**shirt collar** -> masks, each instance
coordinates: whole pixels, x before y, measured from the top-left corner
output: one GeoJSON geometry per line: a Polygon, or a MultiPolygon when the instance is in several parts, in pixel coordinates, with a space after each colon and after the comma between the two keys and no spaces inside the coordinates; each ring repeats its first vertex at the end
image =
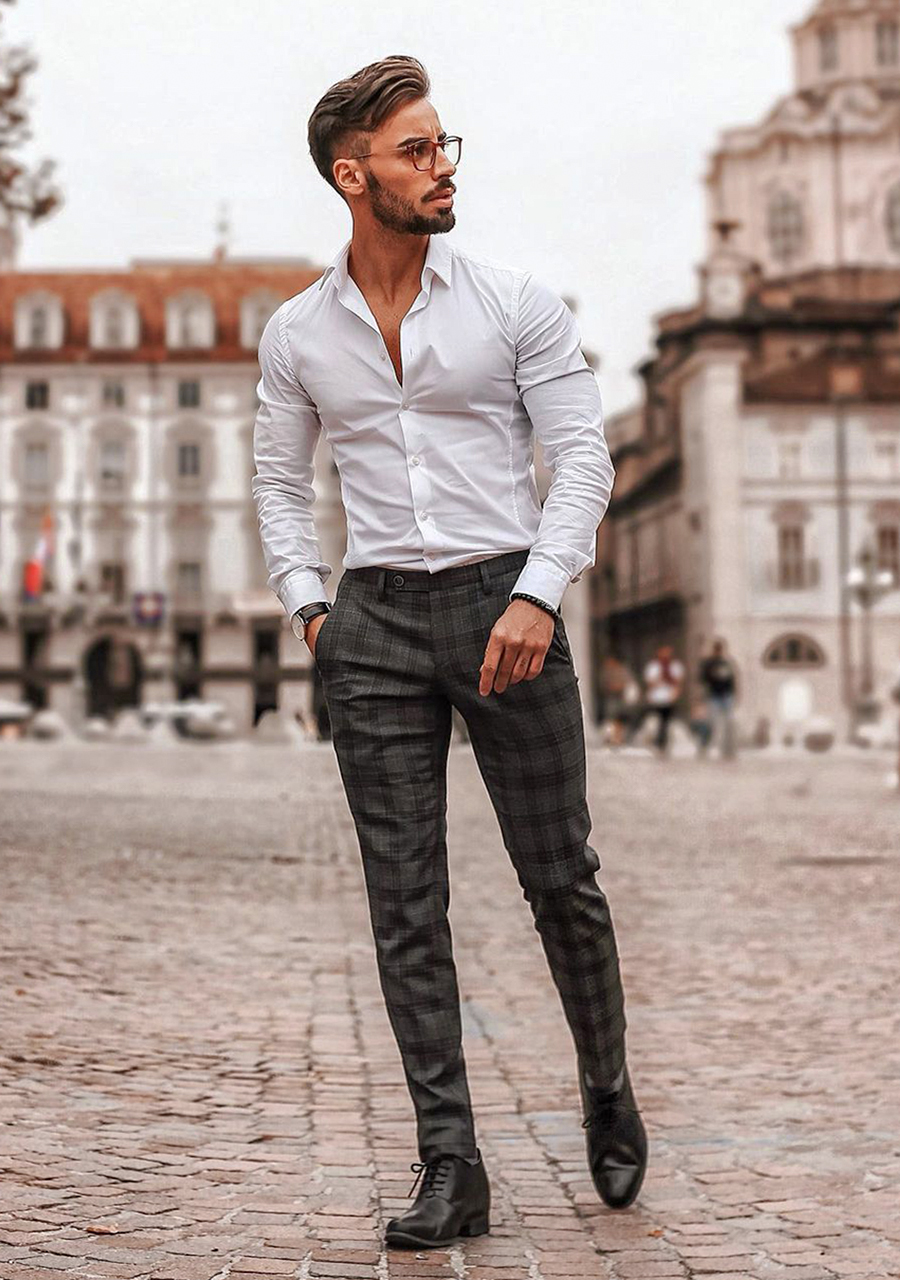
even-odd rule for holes
{"type": "MultiPolygon", "coordinates": [[[[426,272],[430,272],[439,277],[446,285],[451,286],[453,249],[446,242],[443,235],[431,234],[429,238],[429,242],[422,273],[423,285],[426,272]]],[[[325,270],[319,283],[320,291],[330,279],[339,292],[348,279],[347,263],[352,240],[348,240],[325,270]]]]}

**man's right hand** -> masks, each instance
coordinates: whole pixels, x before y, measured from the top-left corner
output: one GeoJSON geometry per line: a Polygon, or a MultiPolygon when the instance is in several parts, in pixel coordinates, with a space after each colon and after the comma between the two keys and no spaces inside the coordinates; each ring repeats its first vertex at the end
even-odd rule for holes
{"type": "Polygon", "coordinates": [[[327,612],[316,615],[305,627],[304,638],[314,660],[315,660],[315,650],[318,632],[328,615],[327,612]]]}

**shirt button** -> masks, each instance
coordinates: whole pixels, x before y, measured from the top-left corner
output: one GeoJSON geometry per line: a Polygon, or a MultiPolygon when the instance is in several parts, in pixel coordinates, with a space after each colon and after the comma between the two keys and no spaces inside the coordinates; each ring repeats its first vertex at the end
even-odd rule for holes
{"type": "Polygon", "coordinates": [[[401,408],[404,410],[408,410],[409,407],[408,402],[403,402],[401,408]]]}
{"type": "Polygon", "coordinates": [[[417,456],[411,457],[411,464],[414,466],[418,466],[420,462],[420,458],[417,456]]]}

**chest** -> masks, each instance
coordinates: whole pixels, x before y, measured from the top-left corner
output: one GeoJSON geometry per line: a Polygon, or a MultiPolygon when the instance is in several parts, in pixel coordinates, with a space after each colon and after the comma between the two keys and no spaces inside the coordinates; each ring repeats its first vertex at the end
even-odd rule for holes
{"type": "Polygon", "coordinates": [[[401,344],[401,326],[404,318],[418,295],[418,288],[407,295],[401,295],[397,300],[390,302],[383,299],[367,299],[370,310],[377,324],[392,364],[397,381],[401,386],[403,382],[403,368],[401,344]]]}

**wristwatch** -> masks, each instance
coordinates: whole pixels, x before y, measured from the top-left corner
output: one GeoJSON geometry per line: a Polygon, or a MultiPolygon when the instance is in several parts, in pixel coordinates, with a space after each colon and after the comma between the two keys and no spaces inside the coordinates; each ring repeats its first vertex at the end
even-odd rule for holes
{"type": "Polygon", "coordinates": [[[558,611],[546,602],[538,598],[523,592],[516,591],[511,594],[510,599],[514,599],[519,598],[527,600],[541,608],[555,618],[559,616],[558,611]]]}
{"type": "Polygon", "coordinates": [[[332,606],[329,602],[324,600],[308,604],[295,611],[291,619],[291,627],[298,639],[305,640],[306,626],[312,619],[320,614],[329,612],[332,606]]]}

